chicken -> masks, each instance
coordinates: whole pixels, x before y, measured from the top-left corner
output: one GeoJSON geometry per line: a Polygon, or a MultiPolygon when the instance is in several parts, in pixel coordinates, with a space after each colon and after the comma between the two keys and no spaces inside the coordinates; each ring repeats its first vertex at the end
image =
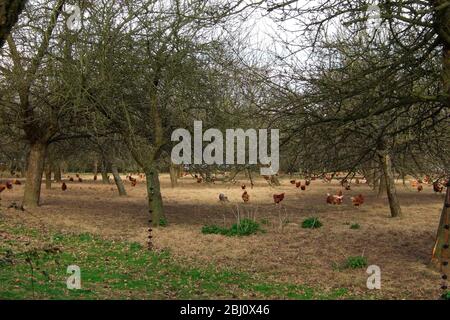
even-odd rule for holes
{"type": "Polygon", "coordinates": [[[17,185],[21,185],[22,184],[21,181],[17,180],[16,178],[13,182],[13,184],[17,185]]]}
{"type": "Polygon", "coordinates": [[[423,186],[422,185],[418,185],[417,187],[417,191],[419,192],[423,191],[423,186]]]}
{"type": "Polygon", "coordinates": [[[72,182],[74,181],[74,178],[73,177],[69,177],[69,181],[72,182]]]}
{"type": "Polygon", "coordinates": [[[299,182],[296,182],[296,188],[300,188],[302,186],[301,181],[297,181],[299,182]]]}
{"type": "Polygon", "coordinates": [[[6,188],[9,190],[13,189],[13,184],[9,181],[7,181],[6,184],[6,188]]]}
{"type": "Polygon", "coordinates": [[[326,202],[329,204],[338,205],[342,204],[344,195],[343,197],[342,192],[343,191],[339,191],[338,195],[332,195],[328,193],[327,195],[326,202]]]}
{"type": "Polygon", "coordinates": [[[351,198],[353,205],[358,207],[362,205],[364,202],[364,198],[362,194],[359,194],[359,195],[355,197],[351,197],[351,198]]]}
{"type": "Polygon", "coordinates": [[[439,181],[435,181],[433,184],[433,188],[434,192],[438,193],[442,193],[444,187],[443,186],[439,181]]]}
{"type": "Polygon", "coordinates": [[[347,190],[351,190],[351,186],[349,184],[345,186],[346,191],[347,190]]]}
{"type": "Polygon", "coordinates": [[[304,191],[306,190],[306,185],[301,185],[301,190],[304,191]]]}
{"type": "Polygon", "coordinates": [[[94,175],[93,180],[96,181],[97,181],[97,175],[94,175]]]}
{"type": "Polygon", "coordinates": [[[249,195],[247,191],[244,191],[243,195],[242,193],[242,198],[245,203],[249,202],[249,197],[250,199],[249,195]]]}
{"type": "Polygon", "coordinates": [[[308,186],[312,183],[311,182],[310,180],[306,180],[305,183],[306,186],[308,186]]]}
{"type": "Polygon", "coordinates": [[[197,178],[197,183],[202,183],[202,178],[200,177],[197,178]]]}
{"type": "Polygon", "coordinates": [[[0,184],[0,193],[4,191],[6,189],[6,185],[0,184]]]}
{"type": "Polygon", "coordinates": [[[279,204],[280,202],[284,200],[285,193],[281,193],[283,194],[274,194],[273,197],[275,204],[279,204]]]}
{"type": "Polygon", "coordinates": [[[241,185],[242,190],[245,190],[246,189],[246,185],[244,184],[241,185]]]}
{"type": "Polygon", "coordinates": [[[83,181],[84,180],[80,177],[79,176],[78,180],[81,184],[83,181]]]}
{"type": "Polygon", "coordinates": [[[61,187],[62,191],[66,191],[67,190],[67,186],[66,183],[63,182],[61,187]]]}
{"type": "Polygon", "coordinates": [[[137,181],[135,178],[132,182],[131,180],[131,186],[134,187],[137,185],[137,181]]]}
{"type": "Polygon", "coordinates": [[[219,193],[219,200],[222,202],[229,202],[227,195],[226,197],[225,194],[221,193],[220,195],[219,193]]]}
{"type": "Polygon", "coordinates": [[[76,178],[80,178],[79,174],[76,174],[76,178]]]}
{"type": "Polygon", "coordinates": [[[411,186],[414,188],[416,188],[418,184],[416,180],[414,180],[411,182],[411,186]]]}
{"type": "Polygon", "coordinates": [[[296,184],[296,180],[290,180],[291,185],[292,184],[296,184]]]}

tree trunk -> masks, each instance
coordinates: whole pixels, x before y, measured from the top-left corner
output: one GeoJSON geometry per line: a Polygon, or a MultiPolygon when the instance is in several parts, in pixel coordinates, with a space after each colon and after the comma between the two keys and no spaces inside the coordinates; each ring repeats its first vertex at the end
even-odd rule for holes
{"type": "Polygon", "coordinates": [[[101,169],[102,179],[103,184],[109,184],[110,180],[109,182],[108,174],[108,170],[107,166],[106,161],[102,161],[102,165],[101,169]]]}
{"type": "Polygon", "coordinates": [[[62,181],[61,167],[59,162],[55,162],[53,169],[54,173],[54,178],[55,182],[59,183],[63,182],[62,181]]]}
{"type": "Polygon", "coordinates": [[[372,188],[374,191],[378,189],[379,187],[380,181],[380,177],[378,176],[377,175],[379,171],[377,169],[374,163],[374,166],[372,170],[371,168],[371,172],[373,183],[372,188]]]}
{"type": "Polygon", "coordinates": [[[51,165],[50,164],[45,166],[45,185],[47,190],[50,190],[52,185],[52,181],[51,174],[52,173],[51,169],[51,165]]]}
{"type": "Polygon", "coordinates": [[[253,188],[254,184],[251,170],[250,168],[247,168],[247,172],[249,180],[250,180],[251,188],[253,188]]]}
{"type": "Polygon", "coordinates": [[[178,185],[178,171],[179,171],[177,166],[172,163],[170,165],[169,171],[170,173],[171,187],[174,188],[178,185]]]}
{"type": "Polygon", "coordinates": [[[270,180],[271,184],[275,186],[279,186],[281,185],[278,178],[274,175],[272,175],[271,177],[270,175],[270,180]]]}
{"type": "Polygon", "coordinates": [[[127,194],[122,180],[119,173],[116,165],[112,163],[111,168],[111,169],[114,179],[116,185],[119,193],[119,196],[126,196],[127,194]]]}
{"type": "Polygon", "coordinates": [[[449,256],[448,247],[449,243],[450,213],[450,177],[447,186],[447,191],[445,200],[441,215],[440,221],[437,232],[436,239],[433,249],[431,261],[432,266],[434,266],[442,270],[442,262],[443,258],[448,260],[449,256]],[[443,247],[447,245],[446,249],[443,247]]]}
{"type": "Polygon", "coordinates": [[[390,155],[385,151],[380,153],[379,155],[382,166],[383,174],[386,185],[386,190],[389,202],[390,209],[392,217],[398,217],[402,215],[401,208],[398,199],[396,191],[395,183],[390,155]]]}
{"type": "Polygon", "coordinates": [[[98,160],[95,160],[94,162],[93,171],[95,177],[98,173],[98,160]]]}
{"type": "Polygon", "coordinates": [[[377,183],[378,187],[378,191],[377,198],[381,198],[385,195],[387,191],[386,184],[386,180],[384,175],[384,171],[381,171],[380,174],[380,176],[377,183]]]}
{"type": "Polygon", "coordinates": [[[165,218],[163,207],[163,203],[161,194],[160,189],[160,185],[158,171],[154,168],[145,168],[144,171],[146,175],[147,187],[148,201],[149,209],[151,214],[152,226],[159,226],[161,219],[165,218]]]}
{"type": "MultiPolygon", "coordinates": [[[[446,271],[446,275],[448,276],[448,270],[449,266],[443,266],[442,263],[444,259],[449,263],[449,228],[450,220],[449,216],[450,206],[450,177],[448,177],[447,189],[446,196],[437,233],[436,240],[433,250],[431,262],[439,265],[440,271],[446,271]],[[447,248],[443,248],[445,244],[447,248]],[[443,268],[447,269],[447,270],[443,270],[443,268]]],[[[442,82],[443,90],[447,95],[446,102],[447,108],[450,107],[450,42],[447,37],[440,37],[443,43],[442,60],[442,82]]],[[[447,6],[445,9],[438,10],[436,16],[438,24],[444,24],[439,28],[448,34],[448,30],[450,30],[450,7],[447,6]]],[[[440,1],[435,1],[435,6],[437,7],[446,3],[442,0],[440,1]]]]}
{"type": "Polygon", "coordinates": [[[36,142],[31,145],[27,160],[26,181],[23,200],[22,206],[26,207],[35,207],[39,206],[42,178],[47,147],[45,143],[36,142]]]}

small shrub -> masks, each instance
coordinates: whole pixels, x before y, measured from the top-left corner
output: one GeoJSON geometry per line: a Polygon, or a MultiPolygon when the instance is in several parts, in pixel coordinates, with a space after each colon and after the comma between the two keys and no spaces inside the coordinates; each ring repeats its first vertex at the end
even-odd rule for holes
{"type": "Polygon", "coordinates": [[[257,222],[250,219],[242,219],[239,224],[233,224],[231,228],[228,229],[214,225],[208,225],[202,227],[202,234],[220,234],[228,236],[246,236],[257,233],[258,231],[262,231],[259,224],[257,222]]]}
{"type": "Polygon", "coordinates": [[[367,258],[362,256],[356,256],[354,257],[348,257],[345,263],[345,268],[349,268],[354,269],[363,268],[367,266],[368,265],[367,258]]]}
{"type": "Polygon", "coordinates": [[[317,218],[312,217],[307,219],[302,222],[302,228],[308,228],[312,229],[319,228],[323,225],[322,224],[317,218]]]}
{"type": "Polygon", "coordinates": [[[354,225],[353,223],[350,227],[350,229],[360,229],[360,225],[356,223],[354,225]]]}
{"type": "Polygon", "coordinates": [[[255,221],[250,219],[242,219],[239,224],[233,224],[233,225],[229,230],[229,235],[246,236],[257,233],[260,229],[260,228],[259,224],[255,221]]]}
{"type": "Polygon", "coordinates": [[[159,225],[159,226],[164,227],[168,226],[168,223],[166,218],[160,218],[159,225]]]}

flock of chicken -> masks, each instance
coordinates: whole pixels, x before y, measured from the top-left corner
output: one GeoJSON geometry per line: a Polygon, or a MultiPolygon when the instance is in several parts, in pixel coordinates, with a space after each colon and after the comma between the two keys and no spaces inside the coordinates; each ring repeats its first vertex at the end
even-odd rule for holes
{"type": "Polygon", "coordinates": [[[424,182],[425,184],[432,185],[433,187],[434,192],[438,193],[442,193],[444,189],[444,185],[448,182],[446,181],[440,180],[440,179],[433,182],[431,178],[428,176],[424,176],[426,177],[422,180],[420,179],[411,181],[411,185],[412,187],[417,189],[418,192],[422,192],[424,188],[423,187],[424,182]]]}
{"type": "MultiPolygon", "coordinates": [[[[343,202],[344,196],[342,191],[340,191],[335,195],[327,194],[326,201],[327,204],[337,205],[341,205],[343,202]]],[[[310,186],[311,181],[307,179],[303,185],[302,181],[291,180],[290,183],[296,187],[302,189],[300,190],[305,191],[307,186],[310,186]]],[[[350,198],[354,206],[357,207],[361,206],[364,202],[364,197],[361,193],[358,196],[350,198]]],[[[241,189],[244,190],[242,196],[242,200],[247,204],[250,200],[250,196],[246,188],[247,188],[245,184],[241,184],[241,189]]],[[[285,197],[285,192],[280,194],[273,194],[273,200],[276,205],[281,203],[285,197]]],[[[219,201],[224,202],[229,202],[228,198],[225,194],[221,193],[219,195],[219,201]]],[[[346,186],[346,190],[350,190],[350,188],[346,186]]]]}
{"type": "MultiPolygon", "coordinates": [[[[419,179],[411,182],[411,186],[417,189],[418,192],[422,192],[424,188],[423,185],[425,183],[433,186],[434,192],[439,193],[443,192],[445,181],[437,180],[433,182],[429,176],[426,176],[423,180],[419,179]]],[[[344,196],[341,189],[338,193],[333,195],[329,193],[326,196],[326,203],[332,205],[339,205],[343,204],[344,196]]],[[[294,180],[290,180],[290,183],[300,190],[304,191],[311,185],[311,180],[306,179],[305,182],[294,180]]],[[[7,189],[12,189],[14,185],[19,185],[23,184],[19,180],[15,179],[11,181],[8,181],[4,184],[0,184],[0,193],[7,189]]],[[[350,197],[352,204],[356,207],[363,205],[365,200],[363,195],[359,194],[358,196],[350,197]]],[[[240,188],[244,190],[242,194],[242,200],[246,203],[250,202],[250,196],[246,188],[248,187],[243,183],[240,188]]],[[[280,204],[285,198],[285,193],[273,194],[273,200],[275,204],[280,204]]],[[[137,184],[137,179],[130,174],[126,176],[126,178],[134,188],[137,184]]],[[[221,193],[218,198],[222,202],[229,202],[228,198],[225,194],[221,193]]],[[[340,184],[347,190],[351,190],[350,185],[347,181],[343,180],[340,184]]],[[[64,181],[61,186],[62,191],[66,191],[68,187],[64,181]]],[[[83,181],[79,174],[76,174],[76,178],[78,182],[82,183],[83,181]]],[[[67,175],[68,181],[73,182],[76,180],[72,177],[67,175]]],[[[331,177],[325,176],[324,181],[328,183],[331,177]]],[[[202,179],[196,175],[195,178],[200,183],[202,179]]],[[[140,173],[139,177],[144,180],[144,175],[140,173]]],[[[94,176],[94,181],[97,181],[97,175],[94,176]]],[[[359,184],[358,178],[355,184],[359,184]]]]}

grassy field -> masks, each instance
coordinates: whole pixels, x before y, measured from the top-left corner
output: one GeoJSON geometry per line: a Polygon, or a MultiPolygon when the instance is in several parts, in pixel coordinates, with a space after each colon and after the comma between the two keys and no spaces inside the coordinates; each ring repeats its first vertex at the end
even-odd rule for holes
{"type": "Polygon", "coordinates": [[[198,268],[182,265],[179,261],[175,261],[167,251],[150,252],[140,244],[121,241],[109,241],[86,233],[80,234],[44,233],[40,230],[32,230],[20,225],[15,225],[3,218],[0,222],[0,294],[0,299],[207,299],[211,298],[224,299],[234,299],[241,298],[250,299],[281,298],[292,299],[329,299],[350,298],[344,288],[330,292],[321,292],[311,288],[283,283],[268,282],[247,273],[242,273],[210,267],[198,268]],[[75,263],[81,268],[82,290],[68,290],[66,284],[68,266],[75,263]]]}
{"type": "Polygon", "coordinates": [[[166,299],[182,298],[257,299],[261,298],[324,299],[437,299],[442,295],[440,273],[428,266],[443,202],[443,195],[434,193],[431,186],[426,185],[420,194],[408,184],[396,183],[404,217],[390,218],[387,198],[380,198],[365,184],[353,184],[351,191],[344,190],[344,202],[341,206],[328,205],[325,201],[327,192],[335,194],[342,189],[337,181],[326,183],[315,180],[304,192],[289,183],[289,177],[281,178],[281,186],[271,187],[259,176],[253,188],[247,188],[251,201],[243,204],[241,183],[249,183],[243,176],[234,184],[199,184],[189,176],[180,179],[179,186],[172,190],[168,175],[160,176],[168,226],[153,230],[155,252],[149,253],[146,248],[149,213],[146,200],[145,181],[140,179],[134,188],[126,181],[127,196],[119,197],[114,185],[92,180],[92,175],[83,175],[83,183],[66,181],[68,188],[65,192],[55,183],[50,191],[43,188],[42,205],[36,209],[21,211],[13,207],[21,200],[24,185],[2,192],[0,236],[0,297],[9,299],[28,298],[55,299],[88,298],[103,299],[109,298],[166,299]],[[82,291],[66,290],[67,268],[70,264],[81,267],[82,291]],[[366,285],[368,277],[366,270],[371,264],[381,267],[382,290],[369,290],[366,285]],[[362,193],[366,202],[359,209],[351,205],[350,197],[362,193]],[[286,193],[284,201],[278,206],[273,204],[273,193],[286,193]],[[237,217],[254,221],[241,230],[236,228],[237,217]],[[223,204],[218,199],[219,193],[225,193],[231,202],[223,204]]]}

